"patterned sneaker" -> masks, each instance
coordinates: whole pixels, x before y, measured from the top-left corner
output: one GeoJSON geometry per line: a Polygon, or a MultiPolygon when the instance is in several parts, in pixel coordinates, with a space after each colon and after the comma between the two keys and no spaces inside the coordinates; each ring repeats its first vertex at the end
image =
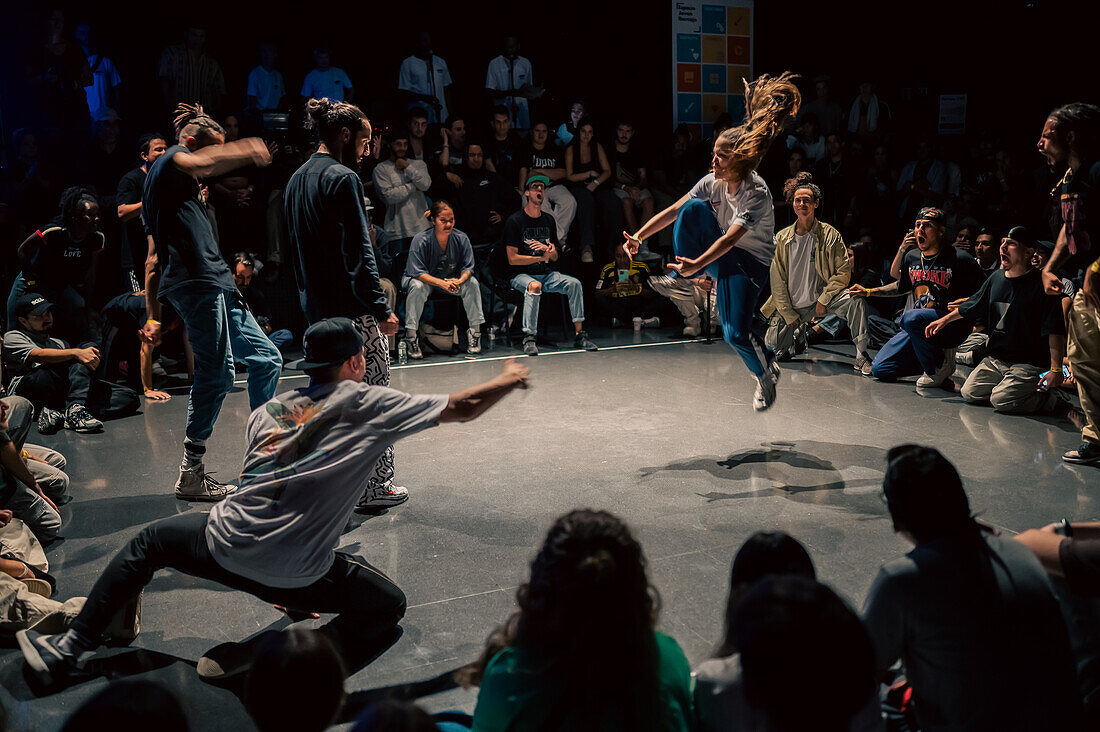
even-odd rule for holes
{"type": "Polygon", "coordinates": [[[467,341],[468,345],[467,349],[467,353],[472,354],[476,354],[480,353],[482,349],[481,344],[481,334],[480,327],[470,327],[467,332],[467,341]]]}
{"type": "Polygon", "coordinates": [[[528,335],[524,337],[523,344],[523,351],[528,356],[537,356],[539,353],[536,340],[534,336],[528,335]]]}
{"type": "Polygon", "coordinates": [[[103,423],[91,415],[91,414],[83,404],[72,404],[67,408],[64,418],[64,424],[65,428],[83,434],[103,431],[103,423]]]}
{"type": "Polygon", "coordinates": [[[369,513],[399,505],[407,501],[409,496],[407,488],[395,486],[390,482],[382,486],[368,488],[366,492],[355,508],[355,513],[369,513]]]}
{"type": "Polygon", "coordinates": [[[872,370],[872,360],[868,354],[862,353],[864,354],[858,354],[854,364],[854,370],[864,376],[871,376],[872,370]]]}
{"type": "Polygon", "coordinates": [[[39,413],[37,425],[39,433],[43,435],[50,435],[54,434],[60,430],[64,423],[64,415],[59,411],[43,406],[39,413]]]}
{"type": "Polygon", "coordinates": [[[29,668],[44,685],[49,686],[70,676],[79,669],[78,658],[71,654],[62,652],[58,645],[61,635],[43,635],[33,630],[25,629],[19,631],[16,635],[19,647],[29,668]]]}
{"type": "Polygon", "coordinates": [[[577,333],[574,342],[574,347],[583,349],[587,351],[598,351],[598,346],[588,338],[586,331],[582,330],[577,333]]]}
{"type": "Polygon", "coordinates": [[[672,277],[666,274],[651,276],[647,281],[652,289],[662,296],[670,298],[674,298],[682,300],[694,300],[694,287],[689,280],[681,277],[672,277]]]}
{"type": "Polygon", "coordinates": [[[423,358],[423,354],[420,346],[418,337],[414,337],[405,339],[407,347],[407,358],[414,360],[418,360],[423,358]]]}
{"type": "Polygon", "coordinates": [[[180,500],[200,502],[216,502],[220,501],[237,490],[237,485],[222,483],[213,478],[211,474],[206,474],[203,465],[199,465],[193,468],[180,468],[180,475],[175,487],[175,496],[180,500]]]}
{"type": "Polygon", "coordinates": [[[1063,456],[1063,461],[1068,463],[1086,465],[1100,465],[1100,445],[1089,442],[1082,442],[1077,449],[1066,452],[1063,456]]]}

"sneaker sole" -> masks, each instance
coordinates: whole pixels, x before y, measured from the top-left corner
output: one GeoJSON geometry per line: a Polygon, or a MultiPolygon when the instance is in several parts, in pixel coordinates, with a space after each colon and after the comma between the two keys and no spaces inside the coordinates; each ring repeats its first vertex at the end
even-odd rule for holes
{"type": "Polygon", "coordinates": [[[232,494],[228,493],[220,496],[215,496],[207,493],[199,494],[194,494],[186,493],[176,489],[175,496],[178,500],[193,502],[205,502],[212,503],[221,501],[232,494]]]}
{"type": "Polygon", "coordinates": [[[1070,464],[1079,465],[1100,466],[1100,456],[1093,458],[1074,458],[1063,456],[1062,458],[1063,462],[1070,464]]]}
{"type": "Polygon", "coordinates": [[[379,511],[401,505],[408,501],[408,495],[399,500],[385,501],[386,502],[377,501],[365,504],[359,504],[354,509],[356,513],[370,513],[379,511]]]}
{"type": "Polygon", "coordinates": [[[41,683],[48,686],[52,684],[54,679],[35,642],[30,638],[27,630],[20,630],[16,635],[17,642],[26,663],[41,683]]]}

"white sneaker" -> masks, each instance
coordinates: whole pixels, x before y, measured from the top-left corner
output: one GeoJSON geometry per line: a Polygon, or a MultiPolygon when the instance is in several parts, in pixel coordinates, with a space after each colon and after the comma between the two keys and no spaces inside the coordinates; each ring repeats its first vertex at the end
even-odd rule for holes
{"type": "Polygon", "coordinates": [[[216,502],[220,501],[237,490],[237,486],[233,484],[225,484],[213,478],[211,474],[206,474],[202,464],[192,468],[180,468],[180,474],[175,487],[175,496],[180,500],[200,502],[216,502]]]}
{"type": "Polygon", "coordinates": [[[480,327],[470,327],[467,332],[467,341],[468,345],[467,349],[467,353],[472,354],[476,354],[480,353],[482,349],[481,344],[481,334],[480,327]]]}
{"type": "Polygon", "coordinates": [[[649,278],[648,283],[653,290],[664,297],[681,299],[682,300],[691,300],[694,296],[694,287],[687,278],[677,277],[670,277],[669,275],[661,274],[649,278]]]}
{"type": "Polygon", "coordinates": [[[764,411],[771,407],[776,398],[776,380],[773,374],[769,371],[765,375],[756,379],[757,385],[753,400],[753,407],[755,411],[764,411]]]}
{"type": "Polygon", "coordinates": [[[594,260],[592,252],[590,248],[586,248],[581,251],[580,261],[583,263],[592,263],[594,260]]]}
{"type": "Polygon", "coordinates": [[[916,386],[924,388],[932,388],[940,386],[953,375],[956,369],[955,349],[945,349],[943,362],[933,375],[923,374],[917,379],[916,386]]]}
{"type": "Polygon", "coordinates": [[[382,486],[369,488],[356,506],[355,513],[367,513],[399,505],[408,500],[409,494],[407,488],[397,486],[390,483],[382,486]]]}

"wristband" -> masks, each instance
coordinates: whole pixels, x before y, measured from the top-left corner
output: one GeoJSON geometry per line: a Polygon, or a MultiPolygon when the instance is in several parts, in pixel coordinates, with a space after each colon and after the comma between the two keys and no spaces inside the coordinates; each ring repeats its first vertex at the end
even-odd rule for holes
{"type": "Polygon", "coordinates": [[[148,318],[147,320],[147,324],[150,324],[161,325],[160,321],[156,320],[152,318],[148,318]]]}
{"type": "Polygon", "coordinates": [[[1096,260],[1089,268],[1092,273],[1096,274],[1100,274],[1100,260],[1096,260]]]}

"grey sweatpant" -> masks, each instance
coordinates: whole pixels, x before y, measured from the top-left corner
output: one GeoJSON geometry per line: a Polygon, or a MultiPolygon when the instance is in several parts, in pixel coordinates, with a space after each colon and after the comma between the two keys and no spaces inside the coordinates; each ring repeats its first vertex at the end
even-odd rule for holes
{"type": "Polygon", "coordinates": [[[1047,370],[1030,364],[1015,364],[987,355],[968,377],[961,390],[961,398],[970,403],[990,403],[997,412],[1021,414],[1052,411],[1064,398],[1056,391],[1037,391],[1039,376],[1047,370]]]}

